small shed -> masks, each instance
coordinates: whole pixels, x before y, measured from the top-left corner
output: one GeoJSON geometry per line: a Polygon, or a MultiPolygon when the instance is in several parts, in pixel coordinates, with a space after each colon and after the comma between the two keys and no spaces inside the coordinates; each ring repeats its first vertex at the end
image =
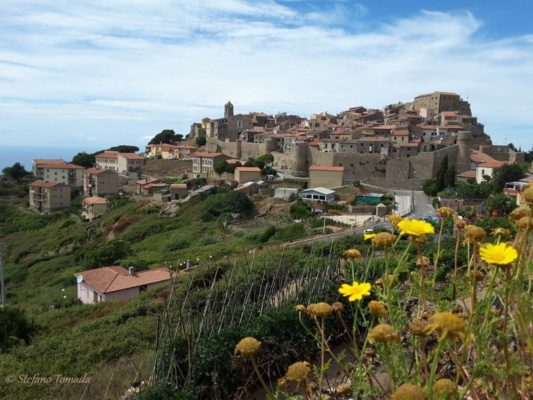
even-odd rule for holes
{"type": "Polygon", "coordinates": [[[335,200],[335,191],[327,188],[321,187],[312,188],[303,190],[298,194],[302,199],[306,201],[317,202],[333,203],[335,200]]]}

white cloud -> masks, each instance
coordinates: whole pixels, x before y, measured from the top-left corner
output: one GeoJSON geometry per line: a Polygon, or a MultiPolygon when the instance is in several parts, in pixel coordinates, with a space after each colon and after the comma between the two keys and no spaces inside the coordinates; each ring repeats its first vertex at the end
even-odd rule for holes
{"type": "MultiPolygon", "coordinates": [[[[369,22],[361,20],[368,11],[362,6],[348,2],[306,13],[272,1],[230,0],[187,1],[183,0],[83,1],[8,0],[0,11],[0,115],[7,132],[35,129],[39,134],[59,137],[73,131],[72,125],[86,125],[85,129],[75,131],[106,143],[119,131],[124,133],[116,139],[140,138],[169,127],[186,134],[191,122],[207,116],[221,116],[223,103],[230,97],[238,112],[261,110],[268,112],[286,111],[304,114],[325,110],[336,112],[356,104],[378,107],[400,100],[408,101],[421,92],[436,90],[456,91],[469,98],[474,112],[498,142],[509,136],[524,145],[532,144],[527,129],[533,129],[533,116],[528,109],[530,95],[524,88],[533,85],[533,35],[490,40],[483,33],[483,23],[470,13],[422,11],[409,18],[398,19],[369,28],[369,22]]],[[[3,143],[20,142],[20,138],[1,132],[3,143]]]]}

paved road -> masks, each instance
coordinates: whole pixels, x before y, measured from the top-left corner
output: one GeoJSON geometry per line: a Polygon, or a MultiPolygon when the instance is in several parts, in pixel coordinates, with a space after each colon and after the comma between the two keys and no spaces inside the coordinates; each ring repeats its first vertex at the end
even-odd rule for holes
{"type": "MultiPolygon", "coordinates": [[[[414,205],[414,209],[405,216],[408,218],[420,218],[432,215],[434,215],[435,210],[432,206],[431,199],[425,195],[422,191],[393,190],[396,196],[401,199],[402,203],[401,208],[410,207],[412,197],[412,204],[414,205]],[[408,198],[411,200],[406,200],[408,198]]],[[[372,228],[379,228],[392,229],[392,227],[387,221],[375,221],[377,222],[365,226],[334,233],[327,235],[323,235],[305,238],[292,242],[283,244],[283,246],[291,246],[303,244],[310,244],[316,242],[323,242],[332,241],[344,236],[362,233],[365,229],[372,228]]]]}

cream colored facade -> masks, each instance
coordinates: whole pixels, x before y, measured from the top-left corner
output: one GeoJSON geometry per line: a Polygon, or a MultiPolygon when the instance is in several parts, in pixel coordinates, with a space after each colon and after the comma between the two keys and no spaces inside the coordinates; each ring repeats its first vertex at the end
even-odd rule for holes
{"type": "Polygon", "coordinates": [[[309,188],[322,187],[330,189],[338,188],[343,186],[344,182],[343,177],[344,171],[344,167],[328,166],[311,166],[309,169],[309,188]]]}
{"type": "Polygon", "coordinates": [[[118,193],[119,185],[119,178],[117,172],[113,170],[109,170],[94,168],[89,168],[84,171],[83,178],[83,187],[85,196],[104,196],[118,193]]]}
{"type": "Polygon", "coordinates": [[[236,167],[234,174],[235,180],[240,184],[253,181],[257,181],[261,179],[261,170],[257,167],[236,167]]]}
{"type": "Polygon", "coordinates": [[[36,179],[52,182],[62,183],[72,187],[82,187],[83,183],[83,167],[69,163],[67,163],[63,160],[47,160],[41,159],[39,160],[33,160],[32,165],[32,171],[36,179]]]}
{"type": "Polygon", "coordinates": [[[198,152],[190,154],[190,158],[192,159],[193,163],[192,169],[193,173],[198,174],[208,175],[214,173],[214,166],[218,161],[227,159],[229,157],[221,153],[198,152]]]}
{"type": "Polygon", "coordinates": [[[121,153],[114,151],[106,151],[96,156],[96,164],[99,169],[112,170],[120,174],[125,174],[141,168],[144,163],[144,156],[133,153],[121,153]]]}
{"type": "Polygon", "coordinates": [[[71,203],[71,189],[67,184],[41,180],[37,180],[29,186],[29,204],[31,209],[40,212],[49,212],[69,207],[71,203]]]}

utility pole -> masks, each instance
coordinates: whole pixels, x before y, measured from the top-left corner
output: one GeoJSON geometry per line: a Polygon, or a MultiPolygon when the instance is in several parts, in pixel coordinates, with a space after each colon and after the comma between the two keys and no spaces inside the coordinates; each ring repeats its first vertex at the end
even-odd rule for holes
{"type": "Polygon", "coordinates": [[[0,298],[1,302],[1,308],[5,307],[5,292],[4,273],[3,252],[2,246],[0,244],[0,288],[1,294],[0,298]]]}

